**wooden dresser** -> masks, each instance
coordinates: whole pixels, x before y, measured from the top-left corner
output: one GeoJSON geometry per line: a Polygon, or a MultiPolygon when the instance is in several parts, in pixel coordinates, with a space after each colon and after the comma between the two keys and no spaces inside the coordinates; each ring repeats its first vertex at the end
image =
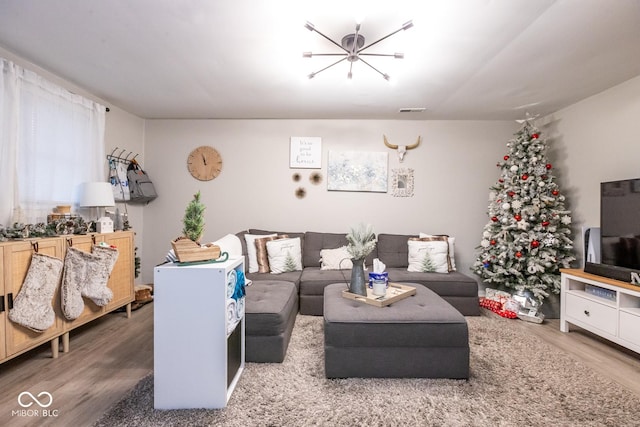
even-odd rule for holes
{"type": "Polygon", "coordinates": [[[47,342],[51,344],[53,358],[58,357],[60,337],[62,340],[64,353],[69,351],[69,332],[75,328],[126,305],[127,318],[131,313],[131,303],[134,299],[134,231],[123,231],[103,234],[95,233],[84,235],[74,235],[37,239],[27,239],[18,241],[0,242],[0,363],[1,363],[47,342]],[[44,332],[38,333],[14,323],[8,317],[11,303],[19,293],[30,265],[32,255],[35,251],[64,260],[67,248],[71,247],[90,252],[93,245],[103,241],[118,248],[118,258],[109,278],[107,285],[113,292],[113,299],[106,307],[99,307],[90,300],[84,297],[85,309],[77,319],[70,321],[65,318],[61,310],[60,287],[59,283],[52,304],[56,316],[54,324],[44,332]]]}

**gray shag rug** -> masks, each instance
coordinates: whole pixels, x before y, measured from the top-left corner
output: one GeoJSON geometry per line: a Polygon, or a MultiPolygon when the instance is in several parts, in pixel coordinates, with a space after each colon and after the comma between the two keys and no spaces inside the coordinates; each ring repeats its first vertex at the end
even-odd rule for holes
{"type": "Polygon", "coordinates": [[[95,425],[100,426],[408,426],[614,426],[640,425],[640,402],[622,387],[591,370],[565,353],[548,345],[516,324],[517,320],[509,320],[487,313],[479,317],[467,317],[470,335],[470,363],[471,377],[469,381],[438,379],[326,379],[324,373],[322,317],[298,315],[286,358],[282,364],[247,363],[240,380],[225,409],[215,410],[180,410],[162,411],[153,409],[153,376],[149,375],[138,383],[131,393],[109,410],[95,425]]]}

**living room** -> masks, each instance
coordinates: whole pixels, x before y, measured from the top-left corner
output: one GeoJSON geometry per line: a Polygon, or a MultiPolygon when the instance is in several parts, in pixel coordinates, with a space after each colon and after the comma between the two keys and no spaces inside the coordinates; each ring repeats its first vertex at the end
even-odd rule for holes
{"type": "MultiPolygon", "coordinates": [[[[488,71],[500,68],[502,58],[496,52],[476,64],[476,68],[456,77],[447,94],[420,99],[420,104],[392,104],[377,115],[368,115],[366,95],[346,85],[346,69],[323,71],[332,77],[333,97],[341,101],[327,107],[316,92],[318,115],[302,112],[285,115],[277,108],[259,113],[252,109],[265,97],[260,88],[260,69],[257,65],[247,91],[236,99],[220,97],[216,89],[207,95],[208,101],[223,111],[207,116],[193,113],[175,94],[175,102],[183,112],[177,113],[159,97],[153,114],[138,113],[118,102],[118,95],[94,91],[80,83],[79,77],[56,71],[46,56],[39,58],[11,46],[13,38],[0,31],[0,56],[33,71],[71,91],[108,106],[105,128],[105,156],[117,147],[139,154],[138,160],[153,181],[159,197],[146,205],[128,205],[127,210],[141,264],[139,284],[154,283],[154,266],[163,262],[171,241],[182,234],[182,216],[194,193],[200,191],[206,208],[204,241],[214,241],[225,235],[252,228],[291,231],[346,232],[359,221],[372,224],[376,232],[403,234],[447,234],[456,238],[456,261],[459,271],[473,277],[470,269],[485,226],[489,191],[500,175],[496,163],[500,161],[526,113],[541,114],[535,121],[549,145],[548,155],[570,211],[577,267],[582,266],[582,227],[599,226],[600,182],[637,177],[640,154],[635,123],[640,113],[640,62],[637,50],[637,22],[638,2],[631,1],[602,10],[598,2],[588,2],[586,7],[572,2],[546,2],[532,15],[532,21],[546,13],[569,21],[583,19],[597,29],[583,33],[602,34],[602,39],[579,33],[552,32],[556,38],[530,46],[515,39],[510,49],[521,49],[522,74],[552,73],[554,67],[538,69],[538,62],[547,64],[545,58],[577,58],[572,67],[576,77],[568,80],[564,69],[543,77],[548,83],[539,92],[553,96],[562,89],[573,89],[602,73],[599,89],[553,108],[547,98],[520,97],[527,87],[478,87],[488,71]],[[337,151],[385,152],[389,169],[412,168],[415,182],[413,197],[394,197],[391,192],[349,192],[328,190],[328,155],[337,151]],[[220,153],[223,163],[221,174],[211,181],[198,181],[190,175],[186,165],[189,152],[200,146],[212,146],[220,153]],[[321,169],[290,169],[290,147],[291,137],[321,137],[321,169]],[[437,111],[455,101],[457,90],[477,96],[464,111],[452,116],[437,111]],[[420,137],[422,143],[407,152],[401,162],[395,151],[384,145],[383,134],[391,144],[410,145],[420,137]],[[349,103],[356,111],[341,118],[329,109],[349,103]],[[398,108],[424,106],[428,111],[401,116],[398,108]],[[562,43],[585,36],[592,43],[572,44],[569,52],[562,43]],[[310,181],[313,172],[320,172],[320,183],[310,181]]],[[[559,333],[546,337],[563,348],[595,342],[609,358],[631,366],[635,356],[586,334],[577,344],[559,333]]],[[[25,369],[54,369],[45,349],[36,350],[6,364],[14,377],[25,369]]],[[[393,89],[370,69],[354,67],[353,85],[370,74],[378,78],[367,81],[367,90],[391,97],[393,89]]],[[[317,83],[327,85],[320,73],[312,80],[283,91],[276,101],[305,96],[305,90],[317,83]]],[[[380,36],[406,21],[376,23],[373,15],[364,19],[363,27],[377,25],[380,36]]],[[[326,12],[306,17],[321,31],[333,25],[326,12]]],[[[299,25],[287,36],[317,42],[320,37],[299,25]]],[[[145,55],[125,57],[122,74],[145,60],[145,55]]],[[[275,61],[283,47],[275,45],[264,61],[275,61]]],[[[66,61],[86,62],[63,50],[57,54],[66,61]]],[[[410,16],[415,26],[400,41],[408,43],[421,16],[410,16]]],[[[153,337],[146,337],[141,350],[148,356],[153,337]]],[[[26,24],[36,12],[21,17],[2,15],[26,24]]],[[[112,74],[119,74],[97,58],[89,58],[112,74]]],[[[488,14],[499,12],[482,3],[478,10],[488,14]]],[[[250,15],[251,5],[243,2],[238,10],[250,15]]],[[[91,326],[77,336],[90,341],[91,326]]],[[[462,21],[469,24],[475,20],[458,10],[462,21]]],[[[535,27],[541,39],[551,27],[535,27]]],[[[110,329],[108,317],[94,328],[110,329]]],[[[159,86],[156,91],[176,92],[176,87],[159,86]]],[[[308,47],[291,45],[297,56],[308,47]]],[[[134,328],[152,325],[151,318],[134,328]]],[[[485,37],[500,31],[478,32],[485,37]]],[[[504,74],[493,79],[510,81],[504,74]]],[[[121,79],[112,86],[127,86],[121,79]]],[[[343,32],[325,34],[340,38],[343,32]]],[[[173,63],[175,74],[183,72],[173,63]]],[[[209,78],[197,75],[193,81],[209,78]]],[[[14,418],[9,425],[21,425],[14,418]]],[[[261,30],[273,30],[273,24],[261,30]]],[[[455,67],[455,58],[447,66],[455,67]]]]}

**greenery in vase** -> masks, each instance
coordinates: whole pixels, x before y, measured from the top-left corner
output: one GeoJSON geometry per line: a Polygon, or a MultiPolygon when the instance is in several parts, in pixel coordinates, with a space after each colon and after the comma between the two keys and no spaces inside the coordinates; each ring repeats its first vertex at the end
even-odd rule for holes
{"type": "Polygon", "coordinates": [[[205,208],[200,199],[200,191],[194,195],[192,202],[190,201],[186,208],[183,220],[183,233],[186,237],[198,243],[204,231],[204,212],[205,208]]]}
{"type": "Polygon", "coordinates": [[[348,243],[347,250],[353,259],[363,259],[372,252],[376,245],[376,237],[373,228],[370,224],[359,224],[357,227],[351,227],[350,231],[346,236],[348,243]]]}

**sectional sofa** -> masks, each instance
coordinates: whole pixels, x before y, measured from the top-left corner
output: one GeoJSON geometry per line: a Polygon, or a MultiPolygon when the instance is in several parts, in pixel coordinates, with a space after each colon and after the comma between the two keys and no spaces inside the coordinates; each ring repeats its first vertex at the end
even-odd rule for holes
{"type": "MultiPolygon", "coordinates": [[[[248,257],[248,251],[246,235],[286,235],[290,238],[300,238],[302,270],[275,274],[268,272],[248,272],[249,262],[245,262],[246,277],[252,281],[251,286],[247,287],[245,308],[246,322],[246,360],[250,362],[282,362],[285,356],[297,313],[322,316],[324,287],[333,283],[345,283],[345,290],[350,277],[350,270],[325,270],[321,268],[321,250],[338,248],[347,245],[346,233],[296,232],[286,232],[251,229],[236,234],[241,243],[243,256],[248,257]]],[[[377,234],[377,248],[366,258],[366,265],[371,266],[374,258],[378,258],[385,264],[391,282],[417,283],[431,289],[465,316],[479,315],[478,286],[476,280],[459,272],[439,273],[412,272],[407,270],[409,250],[407,242],[413,235],[377,234]]]]}

